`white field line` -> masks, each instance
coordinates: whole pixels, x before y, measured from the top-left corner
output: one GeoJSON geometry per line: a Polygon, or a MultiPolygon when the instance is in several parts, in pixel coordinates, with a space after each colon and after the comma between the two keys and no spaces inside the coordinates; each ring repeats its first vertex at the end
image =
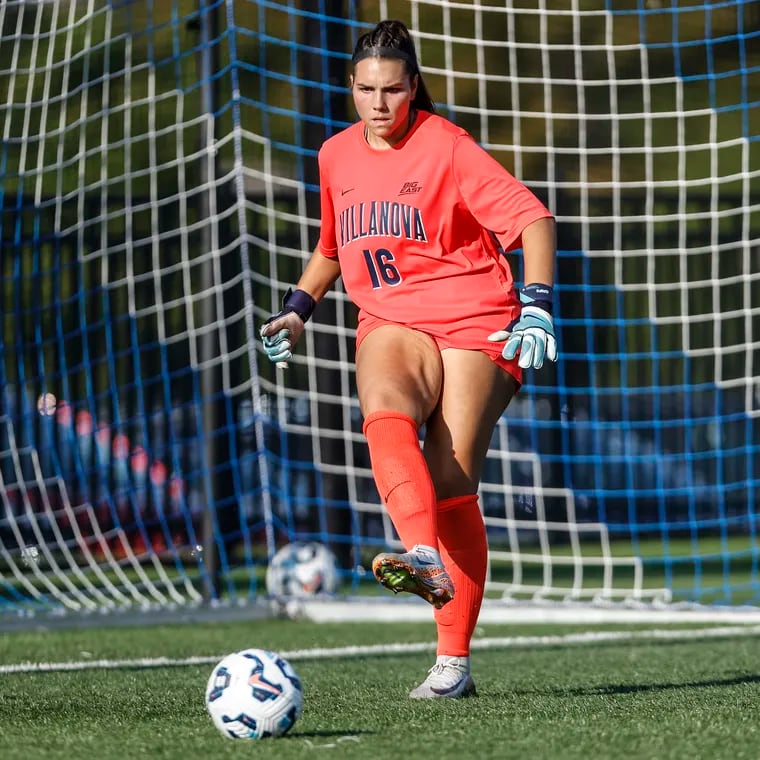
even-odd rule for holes
{"type": "MultiPolygon", "coordinates": [[[[632,631],[591,632],[554,635],[500,637],[474,639],[471,646],[474,650],[594,644],[605,642],[628,642],[642,640],[663,640],[672,641],[754,636],[760,633],[760,625],[737,625],[731,626],[691,629],[655,629],[632,631]]],[[[0,665],[0,674],[76,671],[104,669],[177,667],[200,665],[213,665],[220,661],[224,655],[177,658],[162,657],[152,658],[104,659],[61,662],[28,662],[0,665]]],[[[435,651],[435,642],[398,643],[279,651],[280,655],[291,662],[320,659],[335,659],[435,651]]]]}

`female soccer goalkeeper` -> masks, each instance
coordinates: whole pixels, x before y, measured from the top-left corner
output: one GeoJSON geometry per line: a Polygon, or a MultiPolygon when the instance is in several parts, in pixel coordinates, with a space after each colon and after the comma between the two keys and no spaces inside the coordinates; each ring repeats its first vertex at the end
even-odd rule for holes
{"type": "Polygon", "coordinates": [[[545,360],[556,361],[557,351],[552,315],[552,290],[556,251],[554,218],[535,196],[490,156],[463,130],[437,114],[422,78],[409,30],[400,21],[383,21],[356,41],[349,82],[360,121],[325,142],[318,155],[321,192],[321,228],[318,244],[294,290],[286,295],[282,311],[268,319],[261,331],[266,352],[273,362],[288,360],[316,304],[341,274],[346,292],[359,309],[356,355],[356,382],[376,487],[407,552],[379,554],[372,563],[376,579],[391,590],[415,593],[433,605],[437,631],[437,660],[424,682],[410,693],[412,698],[463,697],[476,693],[470,670],[470,643],[482,603],[487,563],[486,535],[477,495],[479,480],[495,424],[520,386],[523,367],[541,368],[545,360]],[[517,294],[503,249],[523,248],[525,286],[517,294]],[[417,431],[425,425],[425,441],[421,450],[417,431]]]}

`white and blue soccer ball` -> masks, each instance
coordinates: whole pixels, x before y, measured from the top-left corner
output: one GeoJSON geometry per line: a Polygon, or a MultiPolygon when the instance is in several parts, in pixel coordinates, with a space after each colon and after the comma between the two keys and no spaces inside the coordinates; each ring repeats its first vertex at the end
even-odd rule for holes
{"type": "Polygon", "coordinates": [[[216,728],[226,737],[236,739],[257,739],[282,736],[290,730],[302,713],[303,694],[300,680],[290,663],[275,652],[252,648],[227,655],[214,668],[208,681],[205,697],[207,709],[216,728]]]}
{"type": "Polygon", "coordinates": [[[266,577],[267,592],[274,597],[289,597],[304,598],[335,594],[339,583],[339,574],[336,556],[322,543],[307,541],[297,541],[285,545],[275,553],[267,568],[266,577]]]}

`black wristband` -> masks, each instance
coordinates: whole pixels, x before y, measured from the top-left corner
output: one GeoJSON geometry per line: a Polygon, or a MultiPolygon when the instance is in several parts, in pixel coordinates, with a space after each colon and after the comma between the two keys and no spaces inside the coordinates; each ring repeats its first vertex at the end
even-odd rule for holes
{"type": "Polygon", "coordinates": [[[294,291],[290,288],[284,296],[282,312],[293,312],[299,316],[305,324],[313,313],[316,303],[312,296],[303,290],[298,289],[294,291]]]}
{"type": "Polygon", "coordinates": [[[523,287],[520,291],[520,300],[523,305],[528,305],[535,306],[542,309],[551,315],[553,310],[553,287],[539,283],[533,283],[523,287]]]}

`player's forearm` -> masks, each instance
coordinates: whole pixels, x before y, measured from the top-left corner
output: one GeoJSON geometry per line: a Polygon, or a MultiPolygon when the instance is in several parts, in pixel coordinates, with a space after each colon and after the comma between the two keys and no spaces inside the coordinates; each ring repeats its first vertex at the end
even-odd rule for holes
{"type": "Polygon", "coordinates": [[[297,284],[297,289],[302,290],[311,295],[315,302],[319,302],[324,295],[334,284],[340,275],[340,266],[338,260],[324,256],[317,246],[308,262],[297,284]]]}
{"type": "Polygon", "coordinates": [[[556,254],[556,227],[554,219],[550,217],[546,217],[537,220],[528,225],[522,232],[524,284],[538,283],[553,286],[556,254]]]}

